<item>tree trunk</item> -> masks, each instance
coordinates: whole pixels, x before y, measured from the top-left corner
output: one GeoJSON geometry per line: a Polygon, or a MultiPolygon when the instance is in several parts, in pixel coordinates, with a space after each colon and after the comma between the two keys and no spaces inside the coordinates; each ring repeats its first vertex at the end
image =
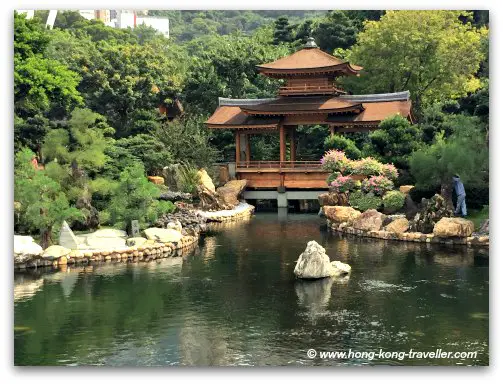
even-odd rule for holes
{"type": "Polygon", "coordinates": [[[452,198],[453,187],[451,181],[447,182],[443,181],[441,185],[441,195],[444,199],[448,208],[454,211],[454,207],[453,203],[452,198]]]}
{"type": "Polygon", "coordinates": [[[41,242],[40,246],[44,249],[48,247],[52,242],[52,234],[50,229],[44,229],[40,231],[41,237],[41,242]]]}

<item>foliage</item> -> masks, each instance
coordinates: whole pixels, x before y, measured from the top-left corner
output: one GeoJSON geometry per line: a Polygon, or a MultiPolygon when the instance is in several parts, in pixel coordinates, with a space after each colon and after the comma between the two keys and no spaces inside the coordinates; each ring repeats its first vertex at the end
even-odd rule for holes
{"type": "Polygon", "coordinates": [[[384,194],[383,199],[383,204],[384,208],[392,211],[396,211],[400,209],[404,206],[405,200],[405,194],[399,191],[395,190],[396,191],[390,191],[384,194]]]}
{"type": "Polygon", "coordinates": [[[282,16],[277,19],[274,24],[274,33],[273,44],[278,45],[281,43],[290,43],[293,39],[293,35],[292,31],[293,27],[289,23],[288,17],[282,16]]]}
{"type": "Polygon", "coordinates": [[[358,36],[357,43],[352,46],[349,57],[350,61],[363,66],[366,74],[359,81],[349,80],[348,84],[350,88],[359,93],[392,92],[410,90],[414,107],[419,109],[421,104],[464,96],[480,87],[480,82],[475,76],[483,57],[482,46],[482,38],[488,32],[484,29],[477,29],[469,23],[462,24],[460,17],[469,14],[463,11],[416,11],[403,10],[399,11],[388,11],[377,21],[368,21],[364,23],[364,29],[358,36]]]}
{"type": "Polygon", "coordinates": [[[171,154],[172,158],[178,161],[184,161],[196,167],[208,167],[214,163],[218,158],[219,154],[217,150],[210,142],[211,137],[208,129],[204,124],[203,119],[199,116],[176,119],[170,122],[164,122],[154,134],[155,139],[164,146],[167,152],[171,154]]]}
{"type": "Polygon", "coordinates": [[[342,175],[337,177],[332,181],[331,181],[330,185],[336,192],[341,193],[348,192],[356,188],[356,183],[351,176],[342,176],[342,175]]]}
{"type": "Polygon", "coordinates": [[[381,174],[387,178],[391,180],[397,180],[399,175],[399,173],[395,166],[392,164],[383,164],[381,168],[381,174]]]}
{"type": "Polygon", "coordinates": [[[356,41],[357,28],[351,19],[347,16],[346,12],[338,10],[329,12],[320,22],[317,28],[314,30],[313,35],[320,49],[331,54],[336,48],[346,49],[352,46],[356,41]]]}
{"type": "Polygon", "coordinates": [[[144,134],[141,134],[120,139],[115,142],[115,146],[129,152],[126,156],[130,159],[136,159],[142,162],[148,175],[161,175],[163,167],[172,163],[173,157],[162,141],[158,140],[155,136],[144,134]]]}
{"type": "Polygon", "coordinates": [[[129,223],[133,220],[138,220],[141,225],[148,225],[156,221],[159,216],[166,208],[165,204],[159,205],[158,198],[160,194],[159,189],[145,177],[143,165],[139,162],[127,167],[121,174],[118,185],[113,192],[108,210],[110,214],[110,221],[124,229],[126,229],[129,223]]]}
{"type": "Polygon", "coordinates": [[[177,178],[177,185],[182,192],[195,194],[197,190],[197,187],[200,183],[200,176],[198,172],[198,169],[187,164],[182,164],[179,168],[176,176],[177,178]]]}
{"type": "Polygon", "coordinates": [[[339,150],[329,150],[324,155],[321,160],[322,168],[325,170],[344,173],[350,163],[350,161],[346,156],[344,152],[339,150]]]}
{"type": "Polygon", "coordinates": [[[375,159],[371,157],[367,157],[362,159],[351,162],[348,168],[352,174],[370,176],[381,175],[383,165],[375,159]]]}
{"type": "Polygon", "coordinates": [[[362,212],[371,209],[379,209],[382,204],[382,200],[380,197],[376,196],[372,193],[365,193],[361,191],[357,191],[350,193],[349,200],[350,206],[362,212]]]}
{"type": "Polygon", "coordinates": [[[190,106],[192,111],[205,114],[212,113],[218,107],[218,97],[245,98],[257,98],[274,96],[279,85],[278,81],[269,78],[258,73],[256,66],[265,63],[273,61],[290,53],[285,45],[274,46],[267,42],[258,34],[247,36],[236,34],[231,36],[210,36],[191,43],[188,47],[189,53],[193,53],[194,57],[190,67],[184,90],[184,99],[190,106]]]}
{"type": "Polygon", "coordinates": [[[348,158],[355,160],[361,158],[362,154],[360,150],[357,147],[354,141],[349,138],[345,136],[335,134],[327,137],[324,142],[325,149],[336,149],[344,152],[348,158]]]}
{"type": "Polygon", "coordinates": [[[399,115],[395,115],[384,120],[379,125],[378,129],[369,134],[369,142],[364,148],[364,152],[376,158],[382,162],[395,164],[399,169],[406,169],[408,166],[408,158],[412,152],[419,148],[421,141],[421,131],[417,125],[413,125],[406,119],[399,115]]]}
{"type": "Polygon", "coordinates": [[[380,196],[384,195],[387,191],[391,191],[394,187],[393,182],[384,176],[373,176],[368,179],[362,181],[362,190],[366,192],[371,192],[376,195],[380,196]]]}
{"type": "Polygon", "coordinates": [[[459,132],[452,136],[447,141],[441,134],[437,135],[435,142],[431,145],[423,148],[413,153],[410,159],[410,166],[411,172],[420,188],[435,187],[443,185],[450,185],[453,174],[459,174],[464,184],[474,186],[488,184],[489,161],[488,150],[485,141],[485,137],[474,129],[470,129],[464,132],[459,132]]]}
{"type": "Polygon", "coordinates": [[[15,155],[15,176],[14,199],[21,204],[18,213],[20,218],[21,230],[30,233],[40,232],[42,236],[42,246],[51,245],[53,231],[58,229],[64,219],[70,221],[80,218],[80,212],[75,208],[70,206],[66,197],[58,183],[46,175],[44,171],[36,170],[31,163],[34,154],[31,150],[24,148],[15,155]]]}

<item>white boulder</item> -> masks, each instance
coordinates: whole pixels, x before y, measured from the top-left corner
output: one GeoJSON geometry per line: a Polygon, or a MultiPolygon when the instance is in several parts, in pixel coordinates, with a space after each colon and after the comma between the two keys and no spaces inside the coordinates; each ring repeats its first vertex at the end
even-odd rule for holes
{"type": "Polygon", "coordinates": [[[72,250],[59,245],[52,245],[45,249],[42,255],[43,258],[56,259],[64,256],[68,256],[72,250]]]}
{"type": "Polygon", "coordinates": [[[39,256],[44,252],[41,246],[34,242],[34,239],[30,236],[24,236],[14,235],[14,261],[17,263],[22,263],[34,256],[39,256]]]}
{"type": "Polygon", "coordinates": [[[325,249],[315,241],[309,241],[304,252],[299,257],[295,265],[294,273],[297,278],[308,279],[315,279],[334,276],[339,276],[350,273],[351,267],[348,265],[337,261],[331,262],[329,257],[326,253],[325,249]]]}

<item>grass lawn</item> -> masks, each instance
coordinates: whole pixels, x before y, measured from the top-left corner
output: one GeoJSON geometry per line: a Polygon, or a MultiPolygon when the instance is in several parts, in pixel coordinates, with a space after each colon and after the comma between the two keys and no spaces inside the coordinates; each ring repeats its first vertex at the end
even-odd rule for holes
{"type": "Polygon", "coordinates": [[[482,209],[477,211],[475,210],[469,210],[466,218],[470,220],[474,223],[475,229],[477,231],[485,220],[489,218],[489,206],[485,205],[482,209]]]}

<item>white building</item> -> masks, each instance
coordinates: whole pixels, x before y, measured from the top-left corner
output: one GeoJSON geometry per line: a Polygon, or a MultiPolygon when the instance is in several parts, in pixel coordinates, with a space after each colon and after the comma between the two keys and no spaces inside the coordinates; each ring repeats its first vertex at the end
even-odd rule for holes
{"type": "MultiPolygon", "coordinates": [[[[116,26],[120,28],[134,28],[137,26],[144,24],[153,28],[162,33],[165,37],[169,38],[169,18],[151,17],[142,15],[138,12],[129,10],[120,10],[116,13],[117,15],[116,26]]],[[[144,14],[146,12],[140,12],[144,14]]]]}

